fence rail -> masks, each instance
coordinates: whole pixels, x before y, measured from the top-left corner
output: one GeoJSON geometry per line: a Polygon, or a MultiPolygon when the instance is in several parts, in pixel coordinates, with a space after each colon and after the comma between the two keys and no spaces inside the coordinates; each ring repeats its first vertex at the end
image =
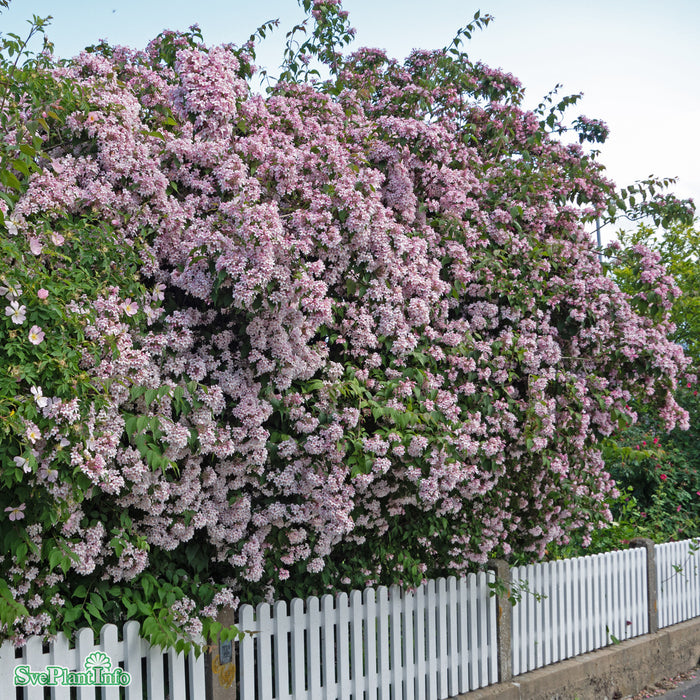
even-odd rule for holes
{"type": "MultiPolygon", "coordinates": [[[[150,646],[139,636],[139,623],[127,622],[120,639],[115,625],[105,625],[96,644],[91,630],[80,630],[73,645],[62,634],[47,645],[33,637],[19,650],[6,643],[0,646],[0,696],[12,684],[16,665],[29,665],[34,673],[56,665],[80,671],[93,651],[105,652],[112,664],[132,674],[128,687],[81,687],[76,697],[85,700],[220,700],[322,700],[443,700],[652,630],[659,628],[700,616],[700,548],[695,540],[658,545],[640,540],[641,548],[508,569],[504,562],[500,574],[520,599],[512,610],[504,598],[493,597],[495,573],[487,572],[431,581],[413,591],[381,587],[341,595],[239,607],[236,625],[247,634],[235,650],[235,681],[230,689],[219,688],[217,678],[203,660],[150,646]],[[205,693],[205,675],[212,679],[211,694],[205,693]]],[[[43,686],[19,687],[7,700],[45,700],[43,686]]],[[[77,694],[68,687],[51,687],[50,700],[72,700],[77,694]]]]}

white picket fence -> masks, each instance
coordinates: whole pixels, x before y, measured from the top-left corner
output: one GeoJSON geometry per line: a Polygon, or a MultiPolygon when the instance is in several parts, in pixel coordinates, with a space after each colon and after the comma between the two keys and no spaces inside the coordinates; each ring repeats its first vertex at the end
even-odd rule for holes
{"type": "Polygon", "coordinates": [[[333,596],[293,600],[288,608],[286,602],[242,606],[239,613],[239,628],[249,633],[239,645],[240,700],[360,700],[378,698],[412,700],[443,699],[497,682],[496,625],[496,607],[488,586],[494,574],[479,573],[458,580],[453,577],[431,581],[412,592],[403,592],[396,586],[371,589],[333,596]]]}
{"type": "MultiPolygon", "coordinates": [[[[113,667],[119,666],[131,675],[131,683],[124,688],[103,686],[99,689],[89,686],[77,687],[77,698],[83,700],[144,700],[205,700],[205,675],[204,656],[177,654],[174,649],[165,650],[151,646],[139,636],[140,627],[138,622],[130,621],[123,626],[123,638],[119,639],[117,626],[111,624],[105,625],[100,632],[100,640],[96,645],[92,629],[82,629],[76,636],[74,645],[70,645],[66,636],[61,633],[45,646],[40,637],[31,637],[25,646],[16,648],[7,642],[0,646],[0,699],[45,700],[44,687],[40,685],[13,688],[14,668],[21,665],[30,665],[32,673],[43,671],[49,666],[62,666],[74,671],[83,671],[86,657],[94,651],[102,651],[110,657],[113,667]]],[[[69,700],[76,697],[76,691],[66,686],[50,687],[50,700],[69,700]]]]}
{"type": "MultiPolygon", "coordinates": [[[[497,682],[496,606],[485,573],[457,580],[453,578],[432,581],[412,593],[403,593],[396,587],[325,597],[240,608],[238,627],[250,632],[238,648],[237,665],[241,700],[307,700],[444,699],[497,682]]],[[[511,659],[513,676],[649,632],[647,565],[647,549],[640,548],[511,568],[511,580],[520,599],[512,610],[511,659]]],[[[654,547],[657,572],[659,624],[664,626],[700,616],[700,553],[695,554],[690,541],[654,547]]]]}
{"type": "Polygon", "coordinates": [[[660,628],[681,622],[700,615],[700,553],[698,541],[687,540],[685,541],[656,545],[655,552],[657,579],[657,593],[659,624],[660,628]]]}
{"type": "Polygon", "coordinates": [[[646,549],[631,549],[590,556],[512,568],[511,573],[514,590],[522,596],[512,612],[512,668],[515,675],[609,645],[616,639],[621,640],[648,633],[646,563],[646,549]]]}
{"type": "MultiPolygon", "coordinates": [[[[413,591],[382,587],[305,600],[239,607],[237,626],[247,634],[235,647],[236,691],[240,700],[442,700],[498,682],[498,631],[497,606],[491,586],[496,575],[484,572],[464,577],[433,580],[413,591]]],[[[520,599],[511,612],[511,660],[513,676],[649,632],[647,550],[640,548],[510,569],[513,590],[520,599]]],[[[0,697],[5,700],[45,700],[44,687],[30,686],[11,691],[15,666],[28,664],[34,673],[55,665],[81,671],[89,653],[99,650],[132,676],[127,688],[104,687],[50,688],[50,700],[205,700],[205,659],[151,647],[139,636],[139,623],[127,622],[121,640],[115,625],[105,625],[96,644],[91,630],[80,630],[72,646],[63,634],[47,645],[35,637],[19,650],[6,643],[0,646],[0,697]]],[[[700,616],[700,551],[692,540],[653,547],[657,581],[658,624],[663,627],[700,616]]]]}

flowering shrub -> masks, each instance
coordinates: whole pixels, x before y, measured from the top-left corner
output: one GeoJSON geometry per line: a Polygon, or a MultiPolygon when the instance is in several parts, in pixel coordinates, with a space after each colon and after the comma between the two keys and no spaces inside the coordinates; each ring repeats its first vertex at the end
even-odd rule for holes
{"type": "MultiPolygon", "coordinates": [[[[678,402],[689,414],[690,430],[665,432],[656,415],[641,398],[636,404],[640,416],[638,422],[620,433],[609,447],[606,461],[610,464],[611,472],[621,487],[629,488],[636,504],[634,512],[635,528],[659,542],[700,536],[700,456],[697,433],[700,417],[697,382],[691,381],[680,386],[675,395],[678,402]]],[[[651,249],[650,255],[672,275],[682,294],[674,303],[670,311],[673,328],[671,338],[681,345],[692,361],[695,373],[700,367],[700,330],[698,310],[698,285],[700,274],[696,253],[700,237],[696,225],[674,225],[661,233],[641,224],[635,231],[620,234],[623,244],[633,247],[643,243],[651,249]]],[[[632,266],[619,259],[613,269],[618,283],[628,294],[649,297],[645,290],[640,288],[640,273],[632,266]]]]}
{"type": "MultiPolygon", "coordinates": [[[[669,341],[667,313],[676,291],[641,248],[636,256],[650,293],[644,304],[605,276],[582,223],[604,210],[614,188],[582,146],[561,143],[559,108],[523,111],[521,86],[513,76],[470,61],[456,43],[446,51],[416,51],[402,64],[366,48],[344,58],[330,46],[344,43],[350,32],[338,3],[305,2],[317,29],[265,98],[250,91],[254,45],[205,48],[197,33],[161,35],[142,52],[99,45],[63,65],[35,65],[5,109],[29,117],[46,111],[33,138],[18,121],[4,132],[4,150],[18,156],[5,166],[1,271],[6,309],[0,322],[3,344],[0,512],[7,607],[0,632],[20,643],[26,635],[123,616],[142,619],[146,634],[159,642],[218,629],[209,621],[220,606],[269,594],[302,594],[376,582],[416,584],[428,576],[460,572],[517,549],[540,557],[548,543],[567,543],[571,532],[589,533],[612,518],[606,501],[615,486],[603,463],[600,440],[636,416],[627,406],[636,393],[657,405],[668,428],[688,420],[672,396],[687,362],[680,347],[669,341]],[[328,64],[328,82],[295,82],[315,56],[328,64]],[[43,83],[39,108],[29,99],[43,83]],[[24,153],[26,173],[14,162],[24,153]]],[[[604,131],[598,122],[578,121],[586,136],[604,131]]],[[[477,17],[461,37],[485,21],[477,17]]]]}

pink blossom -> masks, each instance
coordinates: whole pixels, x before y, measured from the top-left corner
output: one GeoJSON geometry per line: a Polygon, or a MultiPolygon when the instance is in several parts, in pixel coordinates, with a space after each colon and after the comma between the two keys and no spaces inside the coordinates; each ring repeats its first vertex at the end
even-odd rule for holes
{"type": "Polygon", "coordinates": [[[25,473],[31,473],[31,468],[29,464],[28,460],[20,456],[14,456],[13,460],[17,467],[22,468],[25,473]]]}
{"type": "Polygon", "coordinates": [[[22,289],[20,285],[13,283],[8,283],[7,286],[0,286],[0,295],[6,296],[9,301],[11,301],[20,297],[22,293],[22,289]]]}
{"type": "Polygon", "coordinates": [[[127,316],[132,317],[137,313],[138,309],[138,305],[129,298],[126,298],[122,305],[122,308],[127,316]]]}
{"type": "Polygon", "coordinates": [[[5,315],[10,317],[14,324],[21,325],[26,319],[26,306],[20,304],[16,301],[12,301],[9,306],[5,307],[5,315]]]}
{"type": "Polygon", "coordinates": [[[19,228],[20,223],[16,220],[11,218],[5,218],[5,225],[9,235],[13,236],[17,235],[19,228]]]}
{"type": "Polygon", "coordinates": [[[34,423],[29,422],[26,431],[26,436],[29,441],[34,444],[41,439],[41,433],[38,427],[34,423]]]}
{"type": "Polygon", "coordinates": [[[37,295],[39,299],[44,300],[49,296],[49,292],[45,288],[41,288],[37,291],[37,295]]]}
{"type": "Polygon", "coordinates": [[[12,507],[7,507],[4,509],[6,513],[9,513],[9,520],[14,521],[20,520],[25,518],[24,509],[25,511],[26,505],[23,503],[18,506],[12,507]]]}
{"type": "Polygon", "coordinates": [[[31,237],[29,240],[29,244],[30,250],[33,255],[37,256],[41,254],[43,250],[43,245],[39,239],[35,237],[31,237]]]}
{"type": "Polygon", "coordinates": [[[30,391],[33,396],[36,403],[40,408],[46,407],[49,403],[49,399],[43,395],[41,387],[36,386],[32,386],[30,391]]]}
{"type": "Polygon", "coordinates": [[[39,345],[45,338],[45,334],[41,327],[35,325],[31,327],[28,336],[29,342],[35,345],[39,345]]]}

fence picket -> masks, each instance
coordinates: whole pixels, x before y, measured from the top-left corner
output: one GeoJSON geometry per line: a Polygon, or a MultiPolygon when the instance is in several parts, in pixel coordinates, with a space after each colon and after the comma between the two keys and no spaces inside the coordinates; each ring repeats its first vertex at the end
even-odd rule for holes
{"type": "Polygon", "coordinates": [[[426,645],[425,614],[426,606],[426,588],[424,584],[417,588],[415,595],[415,601],[416,613],[414,619],[414,626],[416,677],[416,700],[426,700],[427,696],[427,678],[426,645]]]}
{"type": "MultiPolygon", "coordinates": [[[[272,654],[272,634],[273,630],[270,612],[270,605],[266,603],[260,603],[256,608],[257,629],[259,630],[259,635],[257,647],[258,655],[257,661],[258,677],[258,689],[259,697],[264,698],[273,698],[273,672],[274,668],[272,654]]],[[[328,663],[324,664],[327,668],[328,663]]]]}
{"type": "MultiPolygon", "coordinates": [[[[520,604],[524,605],[527,615],[526,629],[527,631],[527,652],[526,667],[529,671],[535,668],[535,663],[536,645],[537,641],[535,637],[536,629],[535,617],[536,613],[535,607],[532,603],[531,596],[526,591],[522,596],[520,604]]],[[[525,582],[528,590],[534,578],[534,566],[530,564],[526,566],[525,582]]]]}
{"type": "Polygon", "coordinates": [[[588,555],[585,559],[586,593],[586,611],[584,623],[585,625],[586,642],[585,651],[588,652],[595,648],[594,636],[596,607],[595,606],[595,581],[594,566],[595,558],[588,555]]]}
{"type": "Polygon", "coordinates": [[[491,598],[489,584],[495,583],[495,573],[492,571],[481,573],[482,581],[480,601],[483,608],[485,609],[489,632],[488,641],[488,646],[486,653],[489,661],[488,666],[488,683],[491,684],[498,682],[499,676],[497,656],[498,658],[497,625],[497,610],[494,598],[491,598]]]}
{"type": "Polygon", "coordinates": [[[291,664],[290,662],[292,697],[296,700],[302,700],[306,694],[306,682],[305,659],[307,651],[304,641],[304,633],[307,629],[307,617],[304,611],[304,602],[300,599],[293,599],[290,604],[291,650],[291,664]]]}
{"type": "Polygon", "coordinates": [[[691,600],[693,601],[690,612],[690,618],[700,615],[700,578],[699,571],[700,553],[695,552],[691,558],[690,563],[691,586],[690,587],[691,600]]]}
{"type": "Polygon", "coordinates": [[[289,664],[289,651],[288,636],[290,628],[286,601],[276,601],[273,607],[273,647],[275,658],[275,696],[277,700],[290,700],[289,681],[290,677],[289,664]]]}
{"type": "Polygon", "coordinates": [[[343,699],[349,697],[350,691],[350,662],[349,627],[349,606],[347,593],[340,593],[336,598],[336,654],[338,681],[338,698],[343,699]]]}
{"type": "MultiPolygon", "coordinates": [[[[99,648],[95,647],[93,631],[90,629],[80,629],[76,636],[76,646],[79,663],[79,671],[84,671],[84,663],[88,655],[99,648]]],[[[139,627],[138,623],[132,623],[136,625],[136,630],[135,634],[131,633],[130,642],[131,643],[127,650],[128,656],[126,660],[131,668],[135,668],[139,684],[141,679],[141,640],[138,634],[139,627]]],[[[96,688],[89,686],[77,686],[77,700],[95,700],[96,688]]],[[[132,683],[127,689],[132,692],[133,678],[132,679],[132,683]]],[[[31,696],[27,700],[35,700],[31,696]]],[[[127,700],[133,700],[131,697],[127,700]]],[[[130,672],[129,668],[125,669],[130,672]]],[[[131,623],[127,623],[126,627],[131,623]]]]}
{"type": "Polygon", "coordinates": [[[637,588],[638,592],[636,598],[639,602],[637,609],[638,629],[640,634],[644,634],[649,632],[648,606],[648,588],[646,579],[647,577],[647,553],[646,548],[642,547],[638,549],[639,563],[637,571],[637,588]]]}
{"type": "Polygon", "coordinates": [[[350,634],[352,691],[353,697],[363,697],[365,686],[365,678],[363,646],[363,610],[362,593],[356,590],[351,592],[349,596],[350,609],[350,634]]]}
{"type": "MultiPolygon", "coordinates": [[[[33,672],[45,670],[47,665],[43,652],[43,645],[41,637],[32,637],[27,640],[25,647],[26,664],[30,666],[33,672]]],[[[44,694],[44,690],[42,686],[27,685],[25,691],[27,700],[43,700],[44,694]]],[[[88,633],[92,636],[91,630],[84,630],[88,633]]]]}
{"type": "Polygon", "coordinates": [[[185,663],[185,655],[181,652],[178,654],[174,648],[169,648],[167,652],[169,687],[169,692],[170,700],[186,700],[185,663]]]}
{"type": "Polygon", "coordinates": [[[566,615],[566,601],[564,561],[560,560],[555,562],[555,574],[557,594],[557,652],[555,661],[559,661],[566,658],[566,628],[567,624],[566,615]]]}
{"type": "Polygon", "coordinates": [[[458,615],[459,611],[457,601],[457,582],[456,577],[452,576],[447,579],[447,602],[446,606],[447,610],[448,632],[448,653],[447,658],[448,662],[449,682],[449,697],[459,695],[459,667],[458,630],[459,620],[458,615]]]}
{"type": "MultiPolygon", "coordinates": [[[[513,675],[519,675],[522,671],[521,657],[523,646],[522,635],[523,637],[523,631],[521,623],[522,611],[522,607],[517,603],[512,610],[511,637],[511,663],[513,675]]],[[[515,587],[520,579],[520,567],[513,567],[511,570],[511,586],[515,587]]],[[[470,641],[471,649],[475,649],[474,641],[470,636],[470,641]]]]}
{"type": "Polygon", "coordinates": [[[459,655],[460,659],[459,672],[459,693],[466,693],[470,689],[469,678],[469,661],[471,654],[471,650],[469,647],[468,627],[469,628],[467,603],[468,587],[469,577],[463,577],[458,580],[458,605],[459,613],[458,618],[459,628],[458,632],[459,636],[459,655]]]}
{"type": "Polygon", "coordinates": [[[573,616],[571,622],[573,634],[573,642],[572,655],[576,656],[582,653],[582,639],[583,623],[582,619],[584,610],[585,590],[582,579],[582,575],[581,558],[576,558],[571,561],[572,591],[572,600],[573,616]]]}
{"type": "Polygon", "coordinates": [[[389,613],[388,590],[385,586],[380,586],[377,591],[378,642],[379,693],[380,700],[391,700],[390,681],[389,630],[389,613]]]}
{"type": "MultiPolygon", "coordinates": [[[[414,629],[415,595],[413,592],[405,592],[403,598],[403,606],[402,610],[403,622],[403,681],[404,693],[403,700],[414,700],[415,696],[415,688],[414,641],[414,629]]],[[[456,605],[454,610],[457,610],[456,605]]]]}
{"type": "Polygon", "coordinates": [[[245,635],[239,643],[238,654],[238,673],[240,680],[240,700],[255,700],[256,696],[255,649],[256,639],[261,644],[261,636],[256,624],[254,608],[247,604],[240,607],[238,613],[238,627],[245,635]]]}
{"type": "MultiPolygon", "coordinates": [[[[138,622],[132,621],[125,623],[123,629],[124,670],[131,674],[131,683],[126,689],[126,700],[142,700],[143,692],[142,665],[142,651],[144,644],[140,636],[140,626],[138,622]]],[[[84,655],[79,644],[76,647],[80,659],[84,659],[84,655]]],[[[79,695],[79,700],[82,700],[79,695]]]]}
{"type": "Polygon", "coordinates": [[[674,585],[673,589],[674,613],[674,623],[680,622],[685,619],[683,604],[684,593],[683,588],[683,576],[688,565],[686,554],[686,548],[685,543],[679,542],[673,542],[675,555],[674,559],[680,568],[680,571],[673,570],[673,581],[674,585]]]}
{"type": "Polygon", "coordinates": [[[322,659],[321,632],[321,617],[320,602],[318,597],[312,596],[307,599],[308,631],[307,644],[307,670],[309,681],[309,700],[321,700],[323,696],[322,692],[321,673],[322,659]]]}
{"type": "Polygon", "coordinates": [[[427,585],[426,598],[426,627],[427,649],[426,669],[428,676],[428,698],[432,699],[437,697],[437,635],[436,612],[436,580],[430,580],[427,585]]]}
{"type": "Polygon", "coordinates": [[[164,662],[163,649],[154,645],[148,650],[146,658],[146,677],[145,681],[148,697],[161,698],[166,696],[166,679],[164,669],[164,662]]]}
{"type": "Polygon", "coordinates": [[[397,585],[392,585],[389,590],[390,628],[390,653],[391,675],[391,683],[394,698],[403,698],[402,684],[403,676],[401,626],[401,600],[400,589],[397,585]]]}
{"type": "Polygon", "coordinates": [[[187,663],[189,671],[189,696],[190,700],[196,700],[200,698],[206,697],[205,682],[205,658],[204,654],[200,654],[198,658],[192,650],[188,655],[187,659],[187,663]]]}
{"type": "Polygon", "coordinates": [[[477,651],[479,659],[480,688],[495,682],[495,667],[492,662],[496,662],[496,642],[494,622],[492,615],[495,611],[495,605],[489,605],[489,592],[488,583],[493,581],[493,574],[484,572],[479,572],[476,577],[476,610],[479,620],[478,628],[479,632],[477,651]]]}
{"type": "Polygon", "coordinates": [[[331,699],[338,698],[338,681],[336,673],[335,634],[335,628],[336,624],[335,617],[336,612],[335,609],[333,596],[327,594],[321,597],[321,617],[322,621],[321,636],[323,651],[322,667],[323,671],[323,686],[325,689],[325,697],[331,699]]]}
{"type": "MultiPolygon", "coordinates": [[[[68,637],[61,631],[50,644],[49,661],[49,665],[66,667],[71,670],[77,670],[79,665],[75,650],[70,648],[68,637]]],[[[66,686],[55,686],[52,690],[52,700],[70,700],[70,688],[66,686]]],[[[114,664],[121,658],[123,652],[120,651],[119,656],[112,657],[114,664]]],[[[2,669],[2,665],[0,662],[0,682],[3,678],[2,669]]]]}
{"type": "Polygon", "coordinates": [[[364,630],[365,636],[366,664],[366,668],[365,672],[366,676],[367,696],[369,700],[376,700],[378,691],[377,660],[378,656],[377,651],[377,612],[375,591],[371,587],[364,590],[363,596],[365,615],[365,626],[364,630]]]}
{"type": "Polygon", "coordinates": [[[437,579],[436,594],[436,603],[437,613],[436,617],[437,627],[437,643],[436,647],[438,675],[438,698],[444,700],[449,696],[448,675],[448,645],[447,622],[447,597],[446,582],[444,578],[437,579]]]}
{"type": "Polygon", "coordinates": [[[542,585],[542,565],[537,565],[533,567],[533,578],[528,596],[531,600],[529,602],[534,611],[535,616],[534,639],[534,649],[535,655],[534,659],[535,667],[538,668],[543,665],[544,642],[543,623],[543,606],[536,599],[533,594],[541,593],[542,585]]]}
{"type": "Polygon", "coordinates": [[[666,613],[666,597],[664,587],[664,575],[665,567],[666,549],[662,546],[657,545],[655,548],[655,558],[657,582],[658,616],[659,629],[665,627],[666,613]]]}
{"type": "Polygon", "coordinates": [[[594,648],[599,648],[603,646],[605,642],[604,627],[604,609],[605,603],[604,576],[601,564],[602,558],[602,554],[598,554],[593,557],[595,594],[594,603],[595,614],[594,641],[594,648]]]}
{"type": "MultiPolygon", "coordinates": [[[[618,591],[619,585],[618,571],[619,573],[618,558],[615,556],[606,556],[606,563],[608,572],[609,616],[608,624],[609,628],[609,643],[613,643],[613,637],[620,640],[619,623],[619,609],[620,611],[618,591]]],[[[605,553],[609,555],[614,553],[605,553]]]]}
{"type": "Polygon", "coordinates": [[[552,645],[553,641],[552,628],[552,566],[548,563],[541,565],[542,577],[542,581],[540,593],[544,596],[540,604],[542,607],[542,622],[543,660],[543,664],[548,666],[552,661],[552,645]]]}
{"type": "Polygon", "coordinates": [[[610,558],[603,555],[603,562],[605,569],[606,612],[605,616],[606,636],[606,644],[611,644],[614,631],[615,606],[614,599],[613,576],[613,567],[610,558]]]}
{"type": "Polygon", "coordinates": [[[613,568],[613,584],[615,592],[614,598],[616,615],[615,614],[616,630],[616,636],[618,640],[624,640],[626,633],[626,622],[625,611],[624,590],[626,573],[625,568],[625,551],[619,551],[616,557],[612,558],[613,568]]]}
{"type": "MultiPolygon", "coordinates": [[[[121,646],[118,640],[118,630],[116,625],[108,624],[103,626],[100,632],[100,649],[108,655],[113,660],[118,659],[121,655],[121,646]]],[[[102,689],[102,700],[119,700],[120,691],[118,686],[104,686],[102,689]]]]}
{"type": "Polygon", "coordinates": [[[637,608],[639,600],[636,596],[636,588],[637,570],[639,559],[637,549],[631,549],[626,551],[627,562],[625,595],[626,597],[626,620],[627,634],[626,638],[630,638],[639,634],[639,629],[636,623],[637,608]]]}

